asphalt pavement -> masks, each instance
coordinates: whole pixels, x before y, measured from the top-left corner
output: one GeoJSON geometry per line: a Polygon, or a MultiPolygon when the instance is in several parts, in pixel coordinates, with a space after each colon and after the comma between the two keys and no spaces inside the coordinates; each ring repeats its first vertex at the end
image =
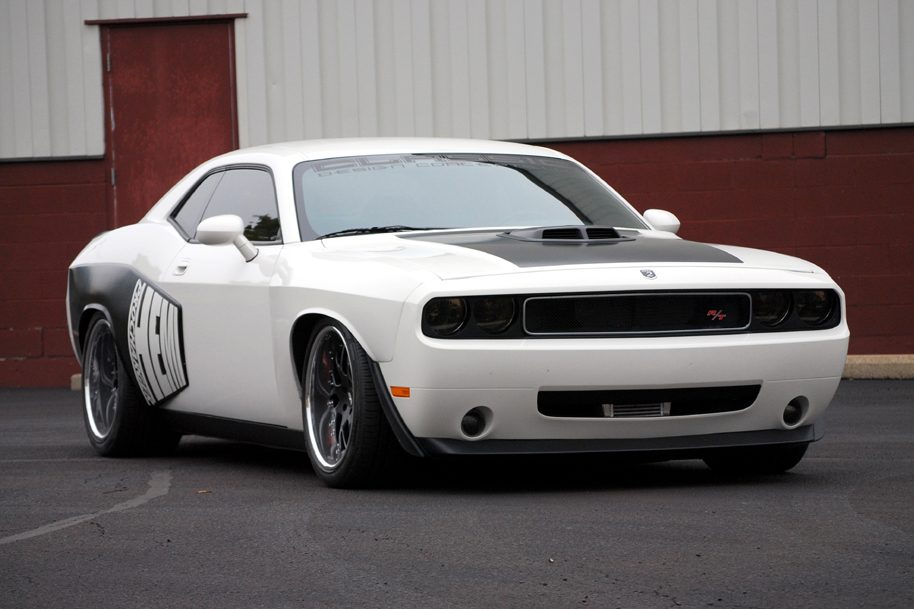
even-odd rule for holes
{"type": "Polygon", "coordinates": [[[299,607],[908,607],[914,606],[914,381],[843,381],[828,414],[827,434],[792,472],[778,476],[726,478],[713,473],[699,461],[636,464],[596,457],[493,458],[431,463],[392,488],[364,491],[330,490],[317,481],[304,454],[201,438],[185,438],[173,456],[153,459],[108,459],[95,456],[84,434],[78,393],[61,390],[0,389],[0,608],[299,607]]]}

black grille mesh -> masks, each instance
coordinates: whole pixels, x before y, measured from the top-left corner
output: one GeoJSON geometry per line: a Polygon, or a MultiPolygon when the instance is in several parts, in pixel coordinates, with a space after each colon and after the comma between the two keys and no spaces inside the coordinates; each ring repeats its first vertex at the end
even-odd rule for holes
{"type": "Polygon", "coordinates": [[[625,413],[621,416],[639,416],[633,413],[640,407],[654,407],[659,415],[663,403],[669,403],[668,416],[685,416],[731,412],[746,409],[754,403],[760,391],[761,385],[633,390],[575,391],[539,391],[537,400],[538,411],[546,417],[603,418],[607,416],[608,405],[612,405],[625,413]]]}
{"type": "Polygon", "coordinates": [[[667,293],[663,294],[633,294],[531,298],[525,301],[524,321],[526,332],[533,334],[569,334],[666,333],[700,331],[733,330],[748,327],[750,319],[750,297],[743,293],[667,293]]]}

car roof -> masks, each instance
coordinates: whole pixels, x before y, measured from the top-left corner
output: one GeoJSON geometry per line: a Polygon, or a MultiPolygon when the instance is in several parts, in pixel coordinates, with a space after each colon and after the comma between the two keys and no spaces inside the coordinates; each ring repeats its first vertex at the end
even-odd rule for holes
{"type": "Polygon", "coordinates": [[[233,157],[252,153],[273,154],[284,156],[297,153],[309,160],[325,159],[347,156],[382,154],[445,153],[516,154],[543,156],[558,158],[569,158],[565,155],[547,148],[518,143],[483,140],[448,138],[348,138],[309,140],[271,144],[247,148],[222,155],[220,159],[229,160],[233,157]]]}

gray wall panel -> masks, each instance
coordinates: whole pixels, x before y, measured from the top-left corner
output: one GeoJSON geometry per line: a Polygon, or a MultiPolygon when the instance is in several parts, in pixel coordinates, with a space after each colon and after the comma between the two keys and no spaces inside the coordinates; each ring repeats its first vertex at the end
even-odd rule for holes
{"type": "Polygon", "coordinates": [[[900,2],[899,11],[899,55],[901,112],[902,122],[914,122],[914,34],[914,2],[907,0],[900,2]]]}
{"type": "Polygon", "coordinates": [[[447,0],[13,0],[0,0],[0,158],[80,157],[104,154],[102,66],[98,27],[84,25],[85,19],[116,19],[249,13],[236,22],[236,61],[240,144],[244,146],[301,138],[386,135],[448,136],[508,139],[566,138],[914,123],[914,0],[447,0]]]}

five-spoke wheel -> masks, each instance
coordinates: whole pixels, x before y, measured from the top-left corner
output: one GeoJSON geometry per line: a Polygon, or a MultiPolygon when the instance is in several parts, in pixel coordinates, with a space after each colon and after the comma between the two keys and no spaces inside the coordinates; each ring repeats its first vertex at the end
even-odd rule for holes
{"type": "Polygon", "coordinates": [[[180,440],[180,434],[167,428],[161,420],[159,411],[147,405],[136,388],[120,356],[114,331],[108,319],[100,313],[96,313],[88,324],[88,331],[83,353],[84,420],[89,440],[98,453],[105,456],[128,456],[146,454],[162,454],[173,450],[180,440]]]}
{"type": "Polygon", "coordinates": [[[117,411],[119,365],[116,347],[110,325],[106,319],[101,318],[94,325],[88,339],[85,360],[84,398],[88,430],[98,441],[103,441],[110,433],[117,411]]]}
{"type": "Polygon", "coordinates": [[[388,459],[400,450],[382,411],[372,376],[368,357],[358,342],[344,326],[330,319],[325,319],[317,324],[312,333],[302,374],[302,396],[303,418],[308,453],[316,474],[328,485],[334,487],[352,487],[376,484],[388,468],[388,459]]]}
{"type": "Polygon", "coordinates": [[[350,355],[343,336],[337,327],[330,325],[324,327],[314,338],[308,377],[306,381],[306,402],[305,406],[308,423],[309,440],[316,458],[324,469],[331,470],[338,467],[351,445],[354,420],[353,411],[353,377],[350,355]]]}

